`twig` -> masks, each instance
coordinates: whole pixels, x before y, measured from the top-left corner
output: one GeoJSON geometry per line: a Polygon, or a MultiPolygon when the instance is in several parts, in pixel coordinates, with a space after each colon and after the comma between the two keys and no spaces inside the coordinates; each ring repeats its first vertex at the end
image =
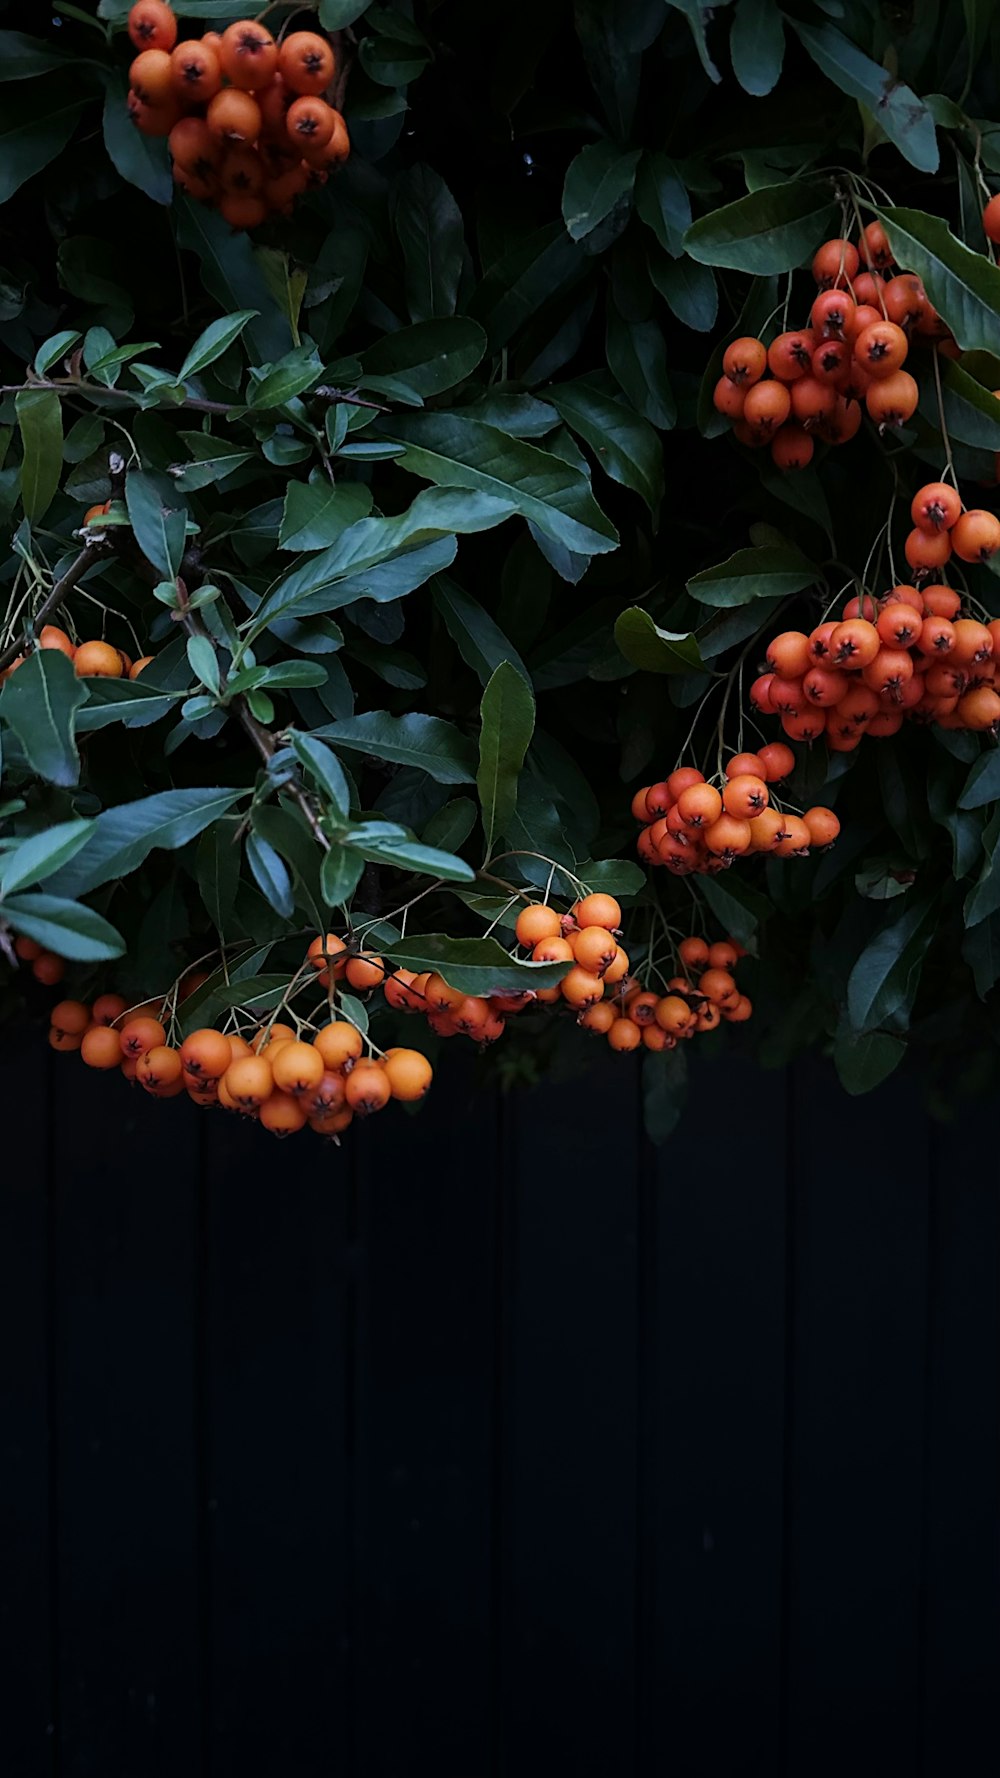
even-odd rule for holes
{"type": "MultiPolygon", "coordinates": [[[[59,379],[35,379],[21,384],[0,386],[0,394],[5,395],[40,389],[59,393],[85,395],[130,401],[134,404],[139,398],[141,391],[113,388],[73,378],[59,379]]],[[[238,410],[231,404],[193,397],[186,397],[182,400],[170,404],[175,408],[188,408],[207,413],[228,414],[238,410]]]]}
{"type": "MultiPolygon", "coordinates": [[[[109,548],[104,536],[88,540],[70,566],[54,585],[32,618],[30,628],[32,633],[38,631],[58,610],[89,568],[109,548]]],[[[0,672],[22,653],[29,639],[29,629],[27,625],[16,641],[12,642],[0,655],[0,672]]]]}

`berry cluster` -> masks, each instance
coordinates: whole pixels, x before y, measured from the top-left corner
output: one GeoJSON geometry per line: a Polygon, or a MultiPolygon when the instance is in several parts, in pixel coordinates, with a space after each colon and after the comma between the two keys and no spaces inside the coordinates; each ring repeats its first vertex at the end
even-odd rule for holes
{"type": "Polygon", "coordinates": [[[665,993],[644,989],[638,979],[629,975],[616,985],[609,998],[593,1003],[580,1013],[578,1022],[584,1029],[605,1036],[612,1050],[628,1053],[641,1047],[654,1051],[673,1050],[679,1041],[716,1028],[722,1022],[743,1023],[752,1015],[752,1004],[747,995],[741,994],[732,972],[745,951],[732,938],[709,945],[702,937],[693,936],[682,939],[677,952],[682,972],[664,981],[665,993]]]}
{"type": "Polygon", "coordinates": [[[78,1051],[85,1065],[101,1071],[117,1070],[160,1100],[185,1093],[200,1106],[218,1106],[255,1118],[272,1133],[285,1136],[308,1126],[322,1135],[337,1136],[358,1116],[380,1111],[392,1099],[409,1102],[421,1099],[431,1085],[432,1066],[419,1051],[401,1048],[366,1055],[362,1032],[346,1021],[333,1021],[317,1031],[311,1040],[302,1040],[291,1027],[274,1021],[248,1037],[207,1027],[194,1031],[177,1046],[168,1043],[162,1003],[152,1002],[129,1010],[120,994],[104,993],[89,1006],[79,1000],[62,1000],[50,1013],[49,1045],[58,1051],[78,1051]]]}
{"type": "Polygon", "coordinates": [[[812,847],[825,848],[834,842],[841,828],[834,811],[819,805],[800,815],[777,807],[770,791],[794,769],[795,756],[784,743],[769,743],[754,753],[739,753],[730,759],[718,783],[709,782],[698,769],[681,765],[662,781],[638,790],[632,800],[632,815],[643,824],[636,847],[640,858],[650,866],[663,865],[675,875],[716,874],[744,855],[763,852],[783,857],[806,856],[812,847]]]}
{"type": "Polygon", "coordinates": [[[942,350],[956,350],[951,336],[916,275],[893,271],[893,255],[883,227],[877,220],[863,229],[858,247],[844,237],[825,242],[816,253],[811,270],[819,288],[805,328],[781,332],[768,346],[760,339],[746,336],[729,344],[713,398],[716,409],[732,420],[737,440],[755,449],[769,444],[775,465],[784,470],[804,468],[813,457],[816,437],[836,446],[853,439],[862,422],[862,404],[880,429],[904,424],[915,412],[919,392],[915,380],[903,367],[913,337],[942,343],[942,350]]]}
{"type": "MultiPolygon", "coordinates": [[[[77,676],[85,677],[137,678],[154,657],[147,655],[134,661],[128,653],[103,640],[94,639],[75,644],[67,631],[57,625],[47,624],[42,627],[36,640],[36,649],[60,651],[73,662],[77,676]]],[[[21,665],[26,657],[19,654],[0,675],[0,684],[21,665]]]]}
{"type": "Polygon", "coordinates": [[[14,952],[21,961],[30,964],[32,976],[44,986],[55,986],[62,981],[66,969],[65,959],[53,951],[43,948],[37,941],[20,934],[14,941],[14,952]]]}
{"type": "Polygon", "coordinates": [[[1000,734],[1000,696],[994,688],[996,665],[1000,663],[1000,618],[985,622],[963,615],[960,596],[952,587],[896,585],[880,601],[867,594],[849,600],[840,621],[823,622],[811,632],[784,631],[772,641],[767,650],[768,669],[751,686],[750,699],[757,713],[779,715],[784,732],[793,740],[811,742],[824,736],[831,751],[852,752],[866,733],[880,739],[899,732],[905,717],[943,727],[1000,734]]]}
{"type": "Polygon", "coordinates": [[[294,31],[278,44],[261,24],[245,18],[232,23],[221,35],[213,31],[177,44],[177,20],[165,0],[138,0],[128,15],[129,36],[139,52],[130,66],[129,113],[137,128],[147,135],[168,138],[175,182],[194,198],[215,206],[234,229],[256,229],[269,214],[290,215],[297,197],[311,185],[325,183],[329,170],[347,159],[351,145],[343,115],[324,98],[337,70],[333,50],[324,38],[311,31],[294,31]]]}

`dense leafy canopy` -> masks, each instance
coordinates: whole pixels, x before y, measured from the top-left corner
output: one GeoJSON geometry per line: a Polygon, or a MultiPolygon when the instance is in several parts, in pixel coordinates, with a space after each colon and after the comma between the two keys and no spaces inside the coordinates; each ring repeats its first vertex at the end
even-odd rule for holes
{"type": "MultiPolygon", "coordinates": [[[[628,949],[640,974],[662,915],[690,930],[693,895],[714,934],[727,929],[751,948],[758,1050],[774,1063],[811,1044],[829,1049],[850,1092],[878,1083],[917,1045],[974,1085],[994,1078],[1000,943],[1000,768],[989,741],[913,728],[848,756],[802,749],[790,801],[835,803],[845,833],[834,851],[803,868],[777,859],[696,884],[650,881],[634,860],[633,789],[670,771],[694,722],[694,758],[713,757],[724,683],[728,745],[737,746],[743,681],[779,622],[809,629],[887,534],[870,574],[887,582],[914,488],[941,472],[949,445],[969,504],[995,506],[1000,278],[981,228],[982,205],[1000,176],[999,18],[986,3],[884,12],[857,0],[738,0],[712,8],[678,0],[525,0],[370,5],[318,0],[319,24],[340,34],[354,154],[334,179],[249,238],[173,188],[165,143],[135,134],[125,119],[125,0],[83,0],[30,36],[12,5],[0,35],[2,591],[0,653],[32,639],[51,588],[64,588],[58,621],[153,661],[138,681],[79,677],[60,653],[32,653],[0,692],[0,923],[89,966],[112,956],[123,992],[144,995],[219,946],[265,1008],[305,937],[352,914],[396,960],[513,986],[519,967],[498,956],[518,890],[604,888],[624,898],[628,949]],[[726,340],[806,318],[818,244],[877,215],[962,348],[899,438],[866,425],[853,444],[790,476],[728,436],[710,401],[726,340]]],[[[649,1056],[648,1112],[659,1135],[673,1127],[683,1059],[649,1056]]],[[[989,613],[1000,611],[994,574],[970,567],[967,583],[989,613]]],[[[213,26],[241,15],[221,0],[175,8],[213,26]]],[[[198,1010],[234,1003],[220,965],[198,1010]]],[[[553,1039],[529,1019],[520,1028],[541,1052],[553,1039]]]]}

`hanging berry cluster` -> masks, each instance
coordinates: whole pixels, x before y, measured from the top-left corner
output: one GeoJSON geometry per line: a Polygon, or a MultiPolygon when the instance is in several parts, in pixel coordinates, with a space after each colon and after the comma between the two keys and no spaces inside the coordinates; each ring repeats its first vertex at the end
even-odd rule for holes
{"type": "Polygon", "coordinates": [[[344,117],[325,97],[336,74],[335,54],[326,39],[311,31],[293,31],[279,45],[262,25],[250,19],[237,20],[220,34],[214,31],[177,43],[177,20],[165,0],[137,0],[128,17],[129,35],[138,52],[130,67],[129,113],[136,127],[146,135],[167,138],[175,183],[192,197],[216,207],[234,230],[253,230],[272,214],[290,215],[296,199],[311,185],[325,183],[329,170],[348,158],[350,143],[344,117]]]}
{"type": "Polygon", "coordinates": [[[740,991],[732,972],[746,951],[731,938],[710,945],[702,937],[684,937],[677,949],[679,972],[665,981],[663,993],[645,989],[637,978],[628,975],[614,987],[608,998],[594,1003],[580,1013],[578,1022],[585,1030],[605,1036],[610,1047],[617,1052],[630,1052],[642,1047],[653,1052],[674,1049],[678,1042],[715,1029],[721,1022],[742,1023],[752,1017],[752,1001],[740,991]]]}
{"type": "Polygon", "coordinates": [[[665,780],[637,791],[632,801],[632,815],[643,824],[637,843],[638,856],[649,866],[664,865],[673,875],[716,874],[744,855],[763,852],[783,857],[806,856],[813,847],[824,848],[834,842],[841,828],[834,811],[819,805],[800,815],[781,807],[771,790],[793,770],[796,757],[784,743],[769,743],[756,752],[733,755],[714,783],[695,767],[679,766],[665,780]]]}
{"type": "MultiPolygon", "coordinates": [[[[36,648],[42,650],[55,650],[62,653],[73,662],[76,674],[81,677],[137,678],[154,657],[147,655],[134,660],[127,652],[101,639],[91,639],[75,643],[66,630],[57,625],[48,624],[41,627],[36,640],[36,648]]],[[[0,674],[0,684],[18,669],[27,657],[22,654],[17,656],[0,674]]]]}
{"type": "MultiPolygon", "coordinates": [[[[784,631],[767,647],[767,671],[756,679],[750,690],[751,703],[759,715],[777,715],[788,738],[811,743],[823,737],[833,752],[853,752],[865,734],[884,739],[898,732],[906,718],[947,728],[1000,734],[1000,694],[993,688],[1000,657],[1000,619],[981,620],[964,612],[960,593],[945,584],[895,585],[879,600],[868,594],[851,598],[843,608],[841,619],[822,622],[812,632],[784,631]]],[[[929,484],[913,500],[914,517],[929,505],[940,511],[958,498],[946,484],[929,484]]],[[[989,513],[956,514],[955,531],[967,521],[989,520],[1000,538],[1000,523],[989,513]]]]}
{"type": "Polygon", "coordinates": [[[875,220],[862,231],[858,246],[845,237],[827,241],[817,251],[811,268],[819,290],[804,328],[783,331],[768,345],[754,336],[737,339],[727,347],[713,398],[716,409],[732,421],[736,439],[753,449],[770,445],[773,462],[782,470],[803,469],[813,458],[816,437],[831,445],[843,445],[855,436],[862,422],[862,404],[879,429],[906,424],[916,409],[919,391],[914,378],[903,368],[912,340],[940,342],[943,350],[956,351],[953,339],[915,274],[894,271],[892,252],[882,224],[875,220]]]}

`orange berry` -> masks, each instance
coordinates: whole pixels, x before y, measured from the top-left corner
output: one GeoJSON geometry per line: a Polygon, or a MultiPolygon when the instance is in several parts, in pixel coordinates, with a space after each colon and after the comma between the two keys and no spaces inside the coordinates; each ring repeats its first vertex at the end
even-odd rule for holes
{"type": "Polygon", "coordinates": [[[760,813],[768,806],[769,796],[764,776],[755,774],[741,773],[729,779],[723,792],[722,799],[726,814],[745,821],[760,813]]]}
{"type": "Polygon", "coordinates": [[[678,954],[680,959],[688,969],[699,968],[707,963],[709,951],[709,947],[703,938],[696,936],[684,938],[678,947],[678,954]]]}
{"type": "Polygon", "coordinates": [[[571,911],[580,927],[597,926],[613,934],[621,925],[622,916],[620,905],[614,897],[601,893],[595,893],[587,896],[573,906],[571,911]]]}
{"type": "Polygon", "coordinates": [[[363,1048],[362,1036],[355,1026],[345,1021],[335,1021],[322,1028],[315,1036],[314,1047],[319,1054],[326,1069],[336,1071],[343,1068],[345,1064],[356,1060],[361,1056],[363,1048]]]}
{"type": "Polygon", "coordinates": [[[365,953],[350,958],[345,969],[346,978],[351,985],[360,991],[366,991],[381,985],[386,975],[386,967],[381,958],[373,954],[365,953]]]}
{"type": "Polygon", "coordinates": [[[138,1015],[129,1019],[118,1034],[121,1055],[135,1059],[150,1050],[165,1044],[166,1033],[162,1024],[156,1019],[147,1015],[138,1015]]]}
{"type": "Polygon", "coordinates": [[[617,952],[617,944],[610,931],[596,926],[589,926],[583,928],[573,935],[570,940],[576,962],[585,970],[601,976],[613,961],[617,952]]]}
{"type": "Polygon", "coordinates": [[[122,1061],[122,1053],[118,1033],[107,1026],[95,1025],[85,1032],[82,1039],[80,1052],[82,1060],[87,1066],[101,1070],[108,1070],[119,1067],[122,1061]]]}
{"type": "Polygon", "coordinates": [[[270,1059],[270,1063],[274,1084],[277,1089],[300,1096],[315,1088],[322,1078],[325,1068],[324,1058],[316,1046],[307,1042],[295,1040],[280,1046],[270,1059]]]}
{"type": "Polygon", "coordinates": [[[933,534],[942,529],[950,529],[961,515],[961,500],[955,488],[943,482],[934,482],[925,485],[919,489],[911,504],[911,515],[914,525],[933,534]]]}
{"type": "Polygon", "coordinates": [[[91,1008],[91,1018],[94,1023],[100,1025],[111,1025],[126,1011],[127,1003],[123,996],[113,993],[104,993],[95,1000],[91,1008]]]}
{"type": "Polygon", "coordinates": [[[369,1058],[358,1061],[347,1077],[345,1088],[345,1098],[352,1109],[360,1115],[368,1115],[383,1108],[391,1096],[392,1091],[388,1075],[383,1065],[375,1060],[369,1058]]]}
{"type": "Polygon", "coordinates": [[[129,11],[127,23],[128,34],[134,46],[141,50],[153,48],[170,51],[176,41],[177,29],[176,19],[169,5],[163,0],[138,0],[129,11]]]}
{"type": "Polygon", "coordinates": [[[170,56],[172,88],[183,104],[205,104],[221,88],[222,72],[218,55],[212,46],[196,40],[189,40],[175,47],[170,56]]]}
{"type": "Polygon", "coordinates": [[[811,844],[817,847],[824,848],[832,844],[840,833],[841,827],[840,821],[834,812],[825,806],[817,806],[807,810],[802,818],[809,832],[811,844]]]}
{"type": "Polygon", "coordinates": [[[676,1036],[686,1030],[692,1019],[691,1011],[686,1001],[679,996],[671,994],[657,1000],[654,1013],[656,1023],[663,1031],[676,1036]]]}
{"type": "Polygon", "coordinates": [[[749,849],[752,837],[748,821],[724,813],[704,832],[704,842],[708,851],[717,857],[730,858],[740,855],[749,849]]]}
{"type": "Polygon", "coordinates": [[[118,650],[105,642],[95,640],[82,643],[76,650],[74,661],[75,672],[79,676],[122,677],[122,661],[118,650]]]}
{"type": "Polygon", "coordinates": [[[52,1028],[66,1036],[81,1036],[88,1028],[91,1022],[90,1009],[82,1002],[68,999],[57,1003],[50,1013],[50,1023],[52,1028]]]}
{"type": "Polygon", "coordinates": [[[763,775],[767,783],[772,784],[780,782],[789,776],[795,767],[795,755],[785,743],[772,742],[766,744],[759,749],[757,757],[765,769],[763,775]]]}
{"type": "Polygon", "coordinates": [[[404,1048],[395,1048],[387,1053],[383,1066],[390,1088],[392,1097],[403,1102],[412,1102],[421,1099],[429,1088],[433,1077],[433,1070],[429,1061],[420,1051],[404,1048]]]}
{"type": "Polygon", "coordinates": [[[681,793],[676,805],[677,812],[685,826],[692,829],[702,829],[711,826],[722,814],[722,797],[718,789],[706,782],[690,786],[681,793]]]}
{"type": "Polygon", "coordinates": [[[904,552],[908,565],[917,573],[924,573],[941,568],[947,563],[952,553],[952,534],[943,530],[935,535],[918,528],[914,528],[908,535],[904,544],[904,552]]]}
{"type": "Polygon", "coordinates": [[[605,992],[604,983],[600,976],[577,965],[573,966],[558,984],[563,997],[572,1006],[582,1009],[600,1000],[605,992]]]}
{"type": "Polygon", "coordinates": [[[221,89],[209,102],[206,114],[206,121],[210,130],[216,137],[227,141],[252,143],[256,141],[261,129],[261,116],[260,109],[251,95],[234,87],[221,89]]]}
{"type": "Polygon", "coordinates": [[[172,1088],[176,1082],[182,1084],[181,1079],[183,1071],[181,1057],[178,1051],[165,1045],[158,1045],[147,1050],[136,1059],[136,1077],[147,1090],[155,1094],[172,1088]]]}
{"type": "MultiPolygon", "coordinates": [[[[259,1121],[264,1128],[279,1136],[286,1136],[303,1128],[307,1120],[306,1111],[300,1102],[292,1095],[275,1089],[261,1105],[259,1111],[259,1121]]],[[[220,1099],[225,1085],[224,1080],[220,1085],[220,1099]]]]}
{"type": "Polygon", "coordinates": [[[580,1012],[577,1023],[586,1030],[603,1035],[607,1034],[617,1015],[614,1006],[607,1000],[601,1000],[590,1005],[580,1012]]]}
{"type": "Polygon", "coordinates": [[[553,937],[539,941],[532,949],[531,960],[537,962],[574,962],[574,955],[572,947],[568,940],[561,937],[553,937]]]}
{"type": "Polygon", "coordinates": [[[721,1005],[735,1001],[739,993],[735,978],[726,970],[710,968],[699,977],[698,991],[714,1003],[721,1005]]]}
{"type": "Polygon", "coordinates": [[[335,59],[331,46],[321,37],[310,31],[292,32],[282,43],[279,54],[279,67],[282,78],[291,91],[298,94],[320,94],[331,84],[335,70],[335,59]]]}
{"type": "Polygon", "coordinates": [[[1000,520],[993,513],[979,509],[972,509],[961,513],[951,532],[951,540],[955,552],[964,562],[986,562],[1000,547],[1000,520]]]}
{"type": "Polygon", "coordinates": [[[557,911],[546,904],[530,904],[521,909],[516,921],[515,932],[518,942],[526,948],[532,947],[545,938],[561,936],[561,917],[557,911]]]}
{"type": "Polygon", "coordinates": [[[31,965],[32,976],[45,986],[56,986],[65,976],[65,960],[51,952],[44,950],[34,960],[31,965]]]}
{"type": "Polygon", "coordinates": [[[278,70],[279,51],[269,32],[255,21],[241,20],[232,24],[223,32],[217,55],[222,72],[234,88],[250,92],[267,85],[278,70]]]}
{"type": "Polygon", "coordinates": [[[620,1017],[612,1023],[607,1033],[607,1041],[612,1049],[619,1052],[631,1052],[638,1048],[642,1041],[642,1028],[629,1017],[620,1017]]]}
{"type": "Polygon", "coordinates": [[[180,1057],[184,1069],[199,1081],[218,1080],[226,1071],[232,1059],[232,1053],[228,1037],[210,1026],[196,1030],[183,1040],[180,1050],[180,1057]]]}
{"type": "Polygon", "coordinates": [[[58,626],[49,624],[43,626],[38,636],[37,645],[42,650],[56,650],[65,654],[68,658],[73,659],[76,653],[76,647],[65,630],[58,626]]]}
{"type": "Polygon", "coordinates": [[[154,109],[170,102],[174,96],[171,54],[155,47],[143,51],[133,59],[129,71],[129,78],[132,91],[143,105],[154,109]]]}
{"type": "Polygon", "coordinates": [[[812,270],[816,283],[823,289],[829,289],[850,283],[859,270],[860,262],[857,248],[849,240],[838,238],[827,241],[817,251],[812,262],[812,270]]]}

